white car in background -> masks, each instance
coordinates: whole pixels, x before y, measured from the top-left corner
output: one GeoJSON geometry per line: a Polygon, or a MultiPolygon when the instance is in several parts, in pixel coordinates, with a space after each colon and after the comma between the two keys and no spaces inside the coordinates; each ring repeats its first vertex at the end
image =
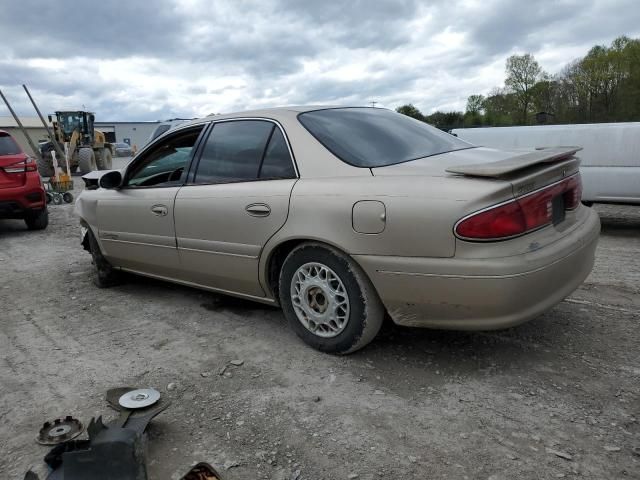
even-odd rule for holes
{"type": "Polygon", "coordinates": [[[580,169],[583,186],[582,200],[587,205],[595,203],[616,203],[640,205],[640,122],[616,123],[524,126],[516,127],[498,127],[455,129],[450,132],[462,139],[477,145],[506,150],[538,148],[559,145],[575,145],[583,148],[577,155],[581,160],[580,169]]]}

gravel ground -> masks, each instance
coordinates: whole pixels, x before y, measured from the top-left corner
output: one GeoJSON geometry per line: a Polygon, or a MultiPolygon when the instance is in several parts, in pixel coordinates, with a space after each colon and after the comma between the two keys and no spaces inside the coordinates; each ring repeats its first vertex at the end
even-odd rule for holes
{"type": "Polygon", "coordinates": [[[149,473],[152,479],[179,479],[195,462],[206,461],[221,467],[228,479],[515,479],[579,478],[594,479],[640,478],[640,336],[638,332],[640,297],[640,207],[596,206],[604,224],[594,271],[582,287],[549,313],[521,327],[490,333],[464,333],[407,329],[388,325],[369,348],[348,357],[329,356],[307,348],[291,333],[278,309],[137,277],[122,286],[100,291],[91,282],[91,257],[79,247],[79,232],[72,205],[51,206],[51,225],[45,232],[27,232],[20,221],[0,221],[0,478],[21,479],[29,466],[46,475],[42,459],[47,450],[33,441],[44,420],[70,414],[88,422],[93,415],[113,416],[102,397],[108,388],[123,385],[155,386],[174,403],[150,424],[148,448],[149,473]]]}

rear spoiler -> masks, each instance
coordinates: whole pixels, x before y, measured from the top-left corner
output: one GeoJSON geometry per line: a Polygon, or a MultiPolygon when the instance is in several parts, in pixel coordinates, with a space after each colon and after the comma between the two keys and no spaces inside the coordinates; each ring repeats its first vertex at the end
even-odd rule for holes
{"type": "Polygon", "coordinates": [[[518,155],[502,160],[495,162],[453,166],[446,169],[448,173],[460,174],[468,176],[485,177],[501,177],[513,172],[527,168],[537,164],[548,163],[552,163],[569,158],[582,149],[581,147],[571,146],[564,146],[562,147],[544,147],[538,148],[534,151],[518,155]]]}

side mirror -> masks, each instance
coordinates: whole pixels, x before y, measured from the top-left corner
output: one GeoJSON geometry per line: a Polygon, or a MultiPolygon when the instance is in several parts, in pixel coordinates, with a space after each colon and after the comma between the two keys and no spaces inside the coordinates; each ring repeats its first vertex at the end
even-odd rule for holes
{"type": "Polygon", "coordinates": [[[117,188],[121,186],[123,180],[122,175],[120,171],[114,170],[106,173],[100,177],[99,182],[99,187],[107,189],[113,189],[117,188]]]}

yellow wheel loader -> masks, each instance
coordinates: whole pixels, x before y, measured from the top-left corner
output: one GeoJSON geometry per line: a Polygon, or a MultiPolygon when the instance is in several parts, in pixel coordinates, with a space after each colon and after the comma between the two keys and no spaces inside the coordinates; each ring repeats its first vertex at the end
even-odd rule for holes
{"type": "Polygon", "coordinates": [[[55,141],[58,147],[57,151],[66,151],[69,159],[69,167],[72,172],[66,172],[66,162],[62,159],[58,159],[58,162],[65,172],[71,174],[78,170],[83,174],[96,170],[112,170],[112,159],[114,152],[114,146],[110,143],[106,142],[104,133],[94,129],[94,113],[82,111],[55,111],[55,121],[50,114],[48,119],[53,125],[53,137],[50,141],[40,144],[41,157],[38,162],[38,169],[42,177],[51,177],[54,173],[53,159],[51,152],[56,150],[55,141]]]}

